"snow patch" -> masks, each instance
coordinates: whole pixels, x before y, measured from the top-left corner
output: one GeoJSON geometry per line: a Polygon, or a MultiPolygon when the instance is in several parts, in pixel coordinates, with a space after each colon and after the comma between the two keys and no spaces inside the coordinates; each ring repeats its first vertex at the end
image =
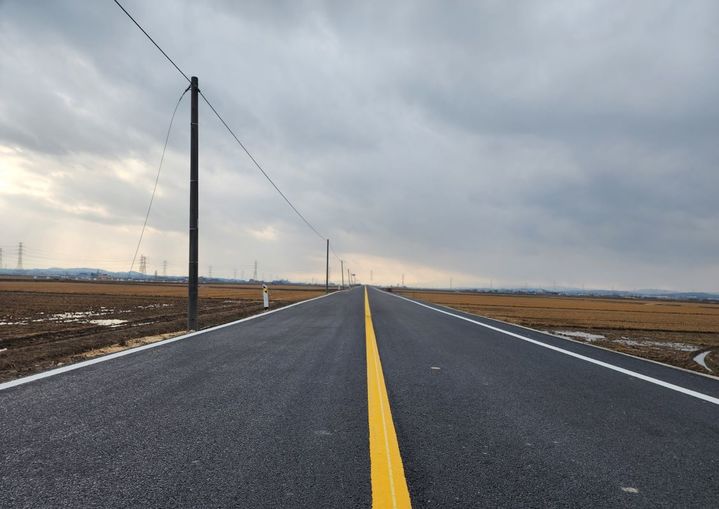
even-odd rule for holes
{"type": "Polygon", "coordinates": [[[710,352],[711,351],[706,351],[702,353],[701,353],[694,357],[694,361],[699,364],[710,372],[714,371],[708,367],[705,361],[706,357],[710,352]]]}

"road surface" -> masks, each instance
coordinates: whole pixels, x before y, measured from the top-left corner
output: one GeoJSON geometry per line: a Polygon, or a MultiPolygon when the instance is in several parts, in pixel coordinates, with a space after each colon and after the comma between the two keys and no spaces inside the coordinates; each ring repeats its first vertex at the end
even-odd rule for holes
{"type": "Polygon", "coordinates": [[[617,506],[716,507],[719,502],[719,380],[709,378],[440,307],[421,305],[375,289],[354,288],[253,319],[25,383],[0,385],[0,506],[5,507],[101,507],[156,506],[323,507],[413,506],[418,507],[617,506]]]}

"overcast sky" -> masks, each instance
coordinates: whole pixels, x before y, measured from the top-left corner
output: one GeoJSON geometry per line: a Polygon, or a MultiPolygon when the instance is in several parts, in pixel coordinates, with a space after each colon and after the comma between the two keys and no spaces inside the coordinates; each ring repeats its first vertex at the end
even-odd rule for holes
{"type": "MultiPolygon", "coordinates": [[[[719,57],[719,1],[358,2],[197,2],[124,0],[125,6],[188,75],[198,75],[201,88],[272,177],[364,282],[385,283],[436,286],[493,286],[558,285],[632,289],[719,290],[719,57]]],[[[127,271],[143,223],[172,110],[187,83],[112,1],[0,1],[0,227],[5,267],[14,267],[17,241],[26,245],[25,267],[89,266],[127,271]]],[[[290,210],[202,103],[200,107],[200,274],[250,276],[256,259],[261,278],[324,279],[324,244],[290,210]]],[[[179,107],[143,247],[150,273],[167,261],[169,274],[186,274],[189,177],[189,95],[179,107]]],[[[339,281],[339,262],[332,258],[332,278],[339,281]]]]}

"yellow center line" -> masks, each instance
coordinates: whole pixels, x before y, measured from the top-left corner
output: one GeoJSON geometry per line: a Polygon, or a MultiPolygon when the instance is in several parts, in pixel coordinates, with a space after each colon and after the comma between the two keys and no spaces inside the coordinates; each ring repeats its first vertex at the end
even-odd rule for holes
{"type": "Polygon", "coordinates": [[[367,290],[364,290],[365,304],[365,319],[368,397],[368,410],[372,499],[372,508],[411,508],[411,504],[392,416],[372,321],[367,290]]]}

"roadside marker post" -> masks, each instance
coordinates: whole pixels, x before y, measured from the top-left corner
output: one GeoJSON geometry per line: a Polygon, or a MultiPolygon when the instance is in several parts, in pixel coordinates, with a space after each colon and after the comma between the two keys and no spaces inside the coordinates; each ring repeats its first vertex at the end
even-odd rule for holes
{"type": "Polygon", "coordinates": [[[266,284],[263,284],[262,287],[263,305],[265,310],[269,310],[269,292],[268,288],[266,284]]]}

